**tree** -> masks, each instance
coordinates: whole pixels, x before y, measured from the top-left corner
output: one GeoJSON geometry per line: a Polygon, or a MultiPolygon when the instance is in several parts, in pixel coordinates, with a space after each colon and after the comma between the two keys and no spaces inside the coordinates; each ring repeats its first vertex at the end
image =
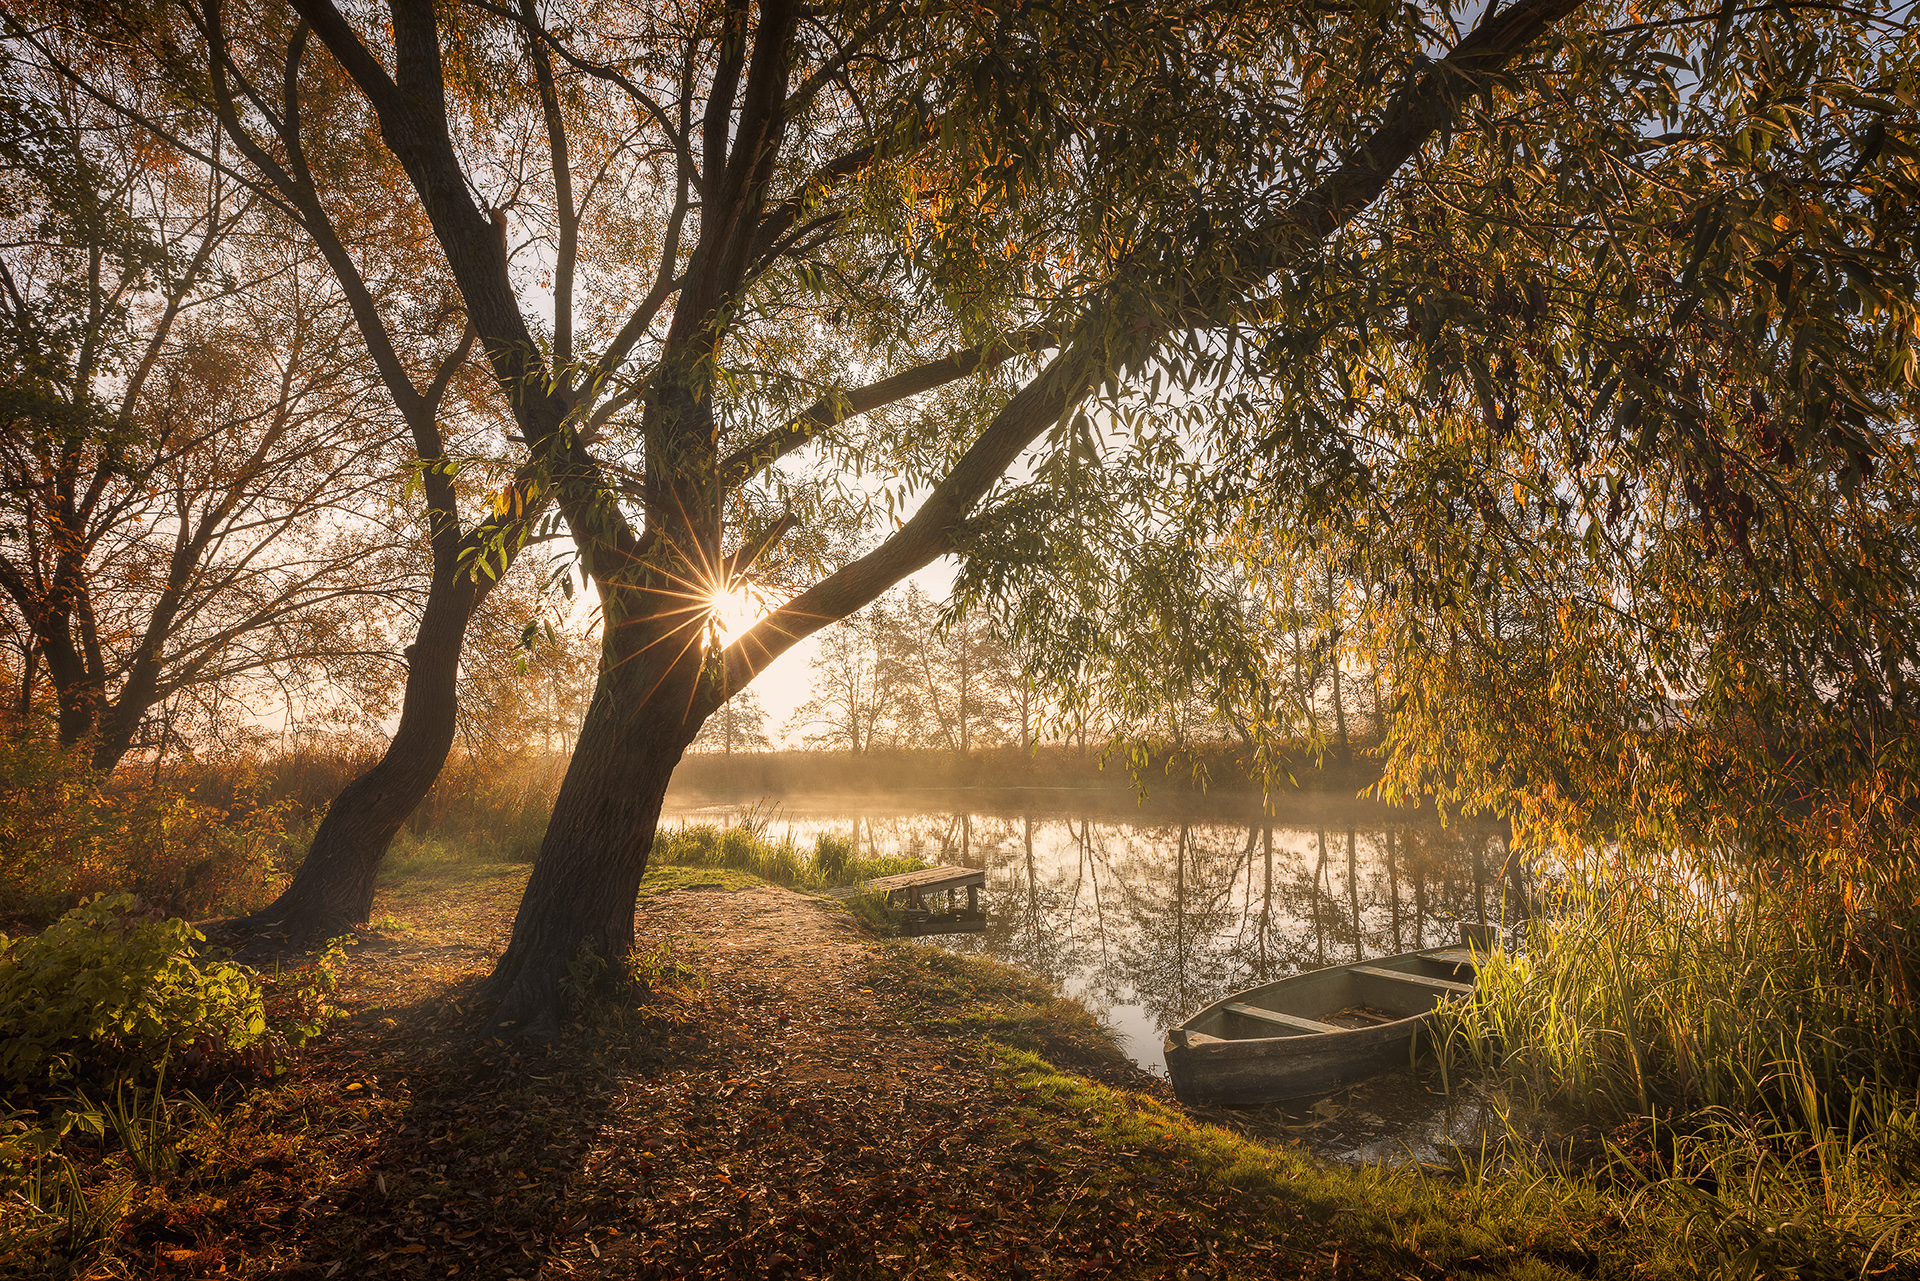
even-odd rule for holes
{"type": "Polygon", "coordinates": [[[1366,481],[1335,481],[1341,509],[1268,506],[1262,524],[1335,533],[1374,592],[1365,626],[1396,672],[1387,791],[1510,816],[1530,847],[1573,849],[1603,843],[1661,851],[1733,852],[1788,876],[1843,866],[1855,908],[1907,911],[1915,894],[1915,712],[1911,676],[1920,653],[1920,597],[1913,591],[1916,321],[1920,308],[1914,223],[1916,117],[1909,89],[1915,34],[1865,9],[1836,20],[1769,11],[1723,30],[1691,23],[1661,33],[1677,89],[1637,164],[1591,178],[1592,195],[1552,220],[1488,218],[1501,196],[1479,192],[1451,209],[1429,204],[1403,249],[1374,264],[1373,281],[1390,291],[1419,271],[1405,257],[1451,257],[1455,299],[1431,301],[1448,320],[1384,345],[1359,362],[1375,387],[1425,389],[1418,411],[1381,399],[1356,416],[1346,437],[1366,481]]]}
{"type": "Polygon", "coordinates": [[[366,917],[371,908],[376,872],[394,836],[437,779],[460,723],[460,654],[469,628],[483,612],[494,584],[509,571],[547,503],[540,467],[530,460],[502,476],[484,418],[484,389],[467,369],[476,334],[440,264],[420,251],[430,234],[418,208],[391,205],[383,195],[403,179],[391,157],[373,151],[367,120],[342,105],[347,86],[339,65],[307,59],[308,29],[281,16],[276,25],[292,74],[284,77],[278,112],[258,88],[260,76],[276,77],[276,66],[260,66],[261,41],[247,40],[236,50],[214,21],[206,24],[205,79],[195,85],[248,165],[241,173],[310,237],[335,274],[377,375],[412,437],[430,567],[426,596],[411,646],[398,726],[378,762],[333,799],[292,882],[278,899],[235,926],[275,930],[297,943],[314,942],[366,917]],[[477,488],[484,497],[478,517],[463,522],[459,499],[477,488]],[[449,409],[466,411],[458,432],[449,435],[449,409]]]}
{"type": "Polygon", "coordinates": [[[749,688],[735,694],[708,719],[688,747],[690,751],[719,752],[730,757],[737,748],[742,751],[765,750],[771,745],[765,729],[767,713],[756,694],[749,688]]]}
{"type": "Polygon", "coordinates": [[[254,692],[319,671],[336,689],[384,686],[384,619],[412,587],[394,553],[398,537],[380,521],[380,496],[392,477],[391,425],[371,399],[315,255],[214,169],[158,164],[140,136],[35,68],[10,58],[0,65],[0,181],[6,185],[6,248],[0,256],[0,340],[6,343],[8,376],[0,388],[0,588],[26,636],[20,705],[29,711],[35,667],[44,667],[56,701],[59,741],[88,749],[94,768],[108,771],[143,738],[155,708],[250,682],[254,692]]]}
{"type": "Polygon", "coordinates": [[[107,45],[52,27],[10,27],[10,36],[45,70],[64,77],[189,165],[202,165],[304,233],[333,276],[339,307],[352,317],[366,356],[411,439],[416,459],[407,492],[425,501],[420,524],[429,572],[407,660],[398,725],[380,759],[330,804],[294,881],[275,902],[230,928],[273,930],[297,943],[327,938],[368,915],[376,870],[394,835],[437,778],[457,729],[460,644],[499,576],[506,574],[546,505],[534,467],[499,466],[497,432],[485,413],[486,382],[469,367],[475,338],[418,209],[387,198],[402,173],[353,111],[337,65],[316,68],[304,57],[305,33],[285,45],[296,75],[284,80],[280,63],[262,68],[259,41],[244,41],[237,52],[217,31],[196,56],[162,42],[157,61],[144,64],[127,53],[154,32],[139,26],[125,45],[107,45]],[[170,73],[172,99],[127,90],[156,66],[170,73]],[[278,112],[262,97],[254,81],[262,74],[285,90],[278,112]],[[470,526],[462,522],[460,501],[481,508],[470,526]],[[218,123],[211,138],[196,132],[206,119],[218,123]]]}
{"type": "Polygon", "coordinates": [[[1895,9],[1702,11],[1674,5],[1583,36],[1573,48],[1601,76],[1504,80],[1454,123],[1453,138],[1330,242],[1314,276],[1245,333],[1220,396],[1207,404],[1177,460],[1135,459],[1133,525],[1162,535],[1153,545],[1113,523],[1036,542],[1038,516],[1000,536],[1005,574],[977,573],[962,587],[999,597],[1056,672],[1092,665],[1105,679],[1144,688],[1111,637],[1156,608],[1184,623],[1194,670],[1259,674],[1258,638],[1230,617],[1180,608],[1225,559],[1278,588],[1298,580],[1275,567],[1333,547],[1361,596],[1344,614],[1393,671],[1387,794],[1506,813],[1537,847],[1730,851],[1790,874],[1846,866],[1848,903],[1906,913],[1920,881],[1910,798],[1920,793],[1912,692],[1920,629],[1913,579],[1916,373],[1914,34],[1895,9]],[[1121,603],[1117,587],[1146,565],[1165,586],[1121,603]],[[1638,58],[1638,96],[1607,94],[1638,58]],[[1182,481],[1204,457],[1204,487],[1182,481]]]}
{"type": "Polygon", "coordinates": [[[454,25],[423,0],[400,0],[362,27],[325,0],[296,0],[297,22],[275,7],[179,10],[181,26],[138,36],[170,53],[201,39],[229,49],[236,31],[298,84],[309,38],[322,45],[405,172],[528,449],[575,538],[607,613],[599,683],[493,991],[501,1022],[551,1030],[560,975],[584,947],[617,961],[631,948],[632,904],[671,767],[709,713],[794,641],[858,609],[937,556],[999,548],[1023,523],[1019,490],[1070,492],[1097,460],[1083,403],[1098,391],[1117,406],[1128,377],[1204,365],[1207,332],[1314,295],[1327,241],[1386,192],[1400,166],[1435,141],[1443,155],[1473,93],[1502,91],[1511,75],[1541,111],[1574,109],[1542,88],[1550,74],[1611,104],[1649,63],[1636,49],[1612,61],[1515,60],[1577,4],[1543,0],[1492,11],[1455,41],[1413,9],[1374,14],[1221,6],[793,10],[771,3],[625,15],[470,7],[454,25]],[[888,467],[904,487],[854,495],[854,510],[886,516],[912,487],[920,504],[865,554],[832,569],[728,647],[712,644],[705,603],[827,515],[840,490],[796,483],[803,450],[822,467],[888,467]],[[578,305],[576,156],[595,174],[581,196],[649,211],[644,235],[610,239],[589,308],[578,305]],[[552,229],[556,245],[550,292],[517,292],[505,242],[476,191],[513,227],[552,229]],[[537,184],[503,161],[524,126],[544,135],[552,165],[537,184]],[[1001,485],[1011,464],[1044,440],[1037,487],[1001,485]],[[495,110],[448,115],[454,91],[499,94],[495,110]],[[885,411],[945,386],[931,412],[885,411]],[[504,74],[506,49],[523,49],[522,73],[504,74]],[[553,302],[552,344],[537,318],[553,302]]]}
{"type": "Polygon", "coordinates": [[[810,662],[812,697],[792,713],[786,732],[805,731],[802,738],[810,746],[865,755],[898,711],[902,691],[897,678],[898,666],[882,643],[889,624],[886,603],[877,602],[841,621],[827,633],[810,662]]]}
{"type": "Polygon", "coordinates": [[[1005,647],[1000,644],[979,616],[956,616],[942,624],[936,604],[912,583],[877,621],[875,640],[878,661],[889,665],[905,700],[902,713],[911,720],[910,742],[916,746],[935,746],[964,757],[978,744],[995,744],[1005,739],[1010,699],[1021,680],[1005,647]]]}

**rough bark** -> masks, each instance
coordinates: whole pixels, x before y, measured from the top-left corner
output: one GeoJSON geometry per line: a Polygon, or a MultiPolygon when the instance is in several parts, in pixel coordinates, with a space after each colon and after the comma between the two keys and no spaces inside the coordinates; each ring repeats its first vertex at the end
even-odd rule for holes
{"type": "Polygon", "coordinates": [[[653,644],[620,633],[655,631],[643,625],[615,626],[610,618],[600,677],[516,918],[510,942],[483,991],[500,1002],[494,1022],[529,1037],[549,1039],[558,1034],[563,978],[589,954],[615,975],[625,971],[632,951],[634,910],[672,771],[702,722],[688,711],[701,666],[701,650],[672,633],[653,644]]]}
{"type": "Polygon", "coordinates": [[[399,722],[383,756],[371,769],[348,784],[330,804],[294,880],[274,902],[250,916],[230,922],[228,929],[274,933],[297,946],[307,946],[337,935],[370,917],[377,874],[395,835],[428,793],[444,764],[456,731],[458,661],[467,625],[486,592],[470,576],[454,571],[434,582],[409,659],[409,670],[399,722]]]}

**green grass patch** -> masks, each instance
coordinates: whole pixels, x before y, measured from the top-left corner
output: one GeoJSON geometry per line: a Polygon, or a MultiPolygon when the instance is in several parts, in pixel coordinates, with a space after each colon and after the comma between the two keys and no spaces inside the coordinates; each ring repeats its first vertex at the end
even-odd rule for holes
{"type": "Polygon", "coordinates": [[[1591,1168],[1552,1168],[1517,1141],[1460,1153],[1456,1170],[1329,1167],[1292,1143],[1271,1143],[1204,1122],[1129,1087],[1141,1080],[1090,1013],[1013,967],[913,944],[895,944],[876,959],[869,979],[925,1030],[973,1039],[987,1058],[1002,1091],[1000,1142],[1029,1150],[1070,1176],[1043,1226],[1064,1238],[1099,1240],[1142,1215],[1192,1227],[1214,1252],[1195,1266],[1256,1274],[1304,1252],[1318,1256],[1342,1277],[1663,1278],[1827,1278],[1917,1275],[1907,1245],[1915,1224],[1898,1184],[1850,1185],[1851,1197],[1827,1203],[1816,1154],[1774,1152],[1753,1132],[1668,1140],[1649,1162],[1646,1147],[1591,1168]]]}
{"type": "Polygon", "coordinates": [[[1600,1222],[1600,1213],[1560,1214],[1540,1198],[1522,1203],[1509,1188],[1480,1187],[1417,1171],[1328,1169],[1297,1147],[1269,1145],[1200,1121],[1127,1087],[1142,1078],[1091,1013],[1030,974],[997,962],[912,944],[895,944],[876,959],[869,980],[926,1031],[974,1038],[987,1057],[1002,1095],[1000,1141],[1068,1170],[1059,1202],[1041,1211],[1042,1227],[1064,1239],[1096,1241],[1122,1232],[1141,1217],[1166,1220],[1202,1242],[1202,1275],[1224,1266],[1254,1276],[1316,1254],[1341,1277],[1435,1277],[1456,1269],[1486,1276],[1543,1279],[1588,1275],[1635,1275],[1630,1262],[1596,1272],[1597,1254],[1580,1221],[1600,1222]]]}
{"type": "Polygon", "coordinates": [[[722,869],[749,872],[770,883],[796,889],[822,889],[856,884],[879,877],[916,870],[925,865],[920,860],[903,856],[861,857],[852,840],[825,833],[817,838],[812,851],[804,851],[791,840],[768,840],[762,825],[752,823],[725,827],[703,824],[661,829],[656,835],[650,865],[722,869]]]}
{"type": "Polygon", "coordinates": [[[729,868],[697,867],[661,864],[650,864],[637,894],[642,903],[663,894],[686,890],[720,890],[731,892],[767,884],[766,880],[750,872],[729,868]]]}
{"type": "Polygon", "coordinates": [[[1107,1029],[1080,1003],[1062,998],[1048,984],[1027,972],[986,958],[954,954],[929,946],[906,943],[890,945],[876,961],[870,980],[875,989],[888,991],[924,1029],[944,1034],[981,1036],[1003,1046],[1040,1055],[1048,1060],[1103,1079],[1129,1078],[1136,1070],[1107,1029]]]}
{"type": "Polygon", "coordinates": [[[524,879],[529,873],[529,865],[491,858],[462,845],[431,838],[423,840],[395,841],[381,867],[378,884],[383,889],[417,882],[428,885],[449,884],[516,876],[524,879]]]}
{"type": "Polygon", "coordinates": [[[1107,1216],[1115,1205],[1136,1214],[1164,1213],[1163,1202],[1200,1210],[1220,1258],[1245,1261],[1249,1273],[1263,1270],[1256,1261],[1319,1256],[1339,1277],[1390,1278],[1462,1275],[1542,1281],[1555,1278],[1687,1275],[1642,1267],[1647,1260],[1600,1216],[1577,1204],[1559,1204],[1506,1184],[1467,1184],[1417,1171],[1326,1168],[1295,1148],[1268,1146],[1205,1123],[1142,1096],[1067,1074],[1034,1054],[990,1044],[987,1049],[1005,1095],[1003,1128],[1007,1140],[1062,1154],[1093,1150],[1105,1158],[1087,1170],[1078,1192],[1057,1210],[1056,1228],[1085,1234],[1101,1225],[1074,1220],[1107,1216]]]}
{"type": "Polygon", "coordinates": [[[860,894],[840,901],[843,908],[871,933],[879,937],[885,938],[894,936],[899,928],[895,914],[886,906],[884,894],[860,894]]]}
{"type": "MultiPolygon", "coordinates": [[[[659,829],[640,891],[642,899],[679,889],[706,887],[734,890],[761,883],[817,891],[922,868],[922,861],[908,857],[861,858],[851,840],[824,834],[806,851],[791,841],[770,841],[760,825],[719,826],[703,824],[659,829]]],[[[405,918],[408,906],[432,901],[441,894],[524,883],[529,873],[528,864],[503,860],[491,848],[473,849],[463,844],[402,834],[382,865],[379,882],[384,905],[405,918]]],[[[884,925],[884,913],[873,922],[884,925]]]]}
{"type": "Polygon", "coordinates": [[[525,864],[485,863],[453,859],[418,865],[386,868],[379,881],[374,918],[388,918],[390,932],[417,931],[434,934],[449,926],[465,926],[468,909],[477,902],[517,898],[529,877],[530,868],[525,864]]]}

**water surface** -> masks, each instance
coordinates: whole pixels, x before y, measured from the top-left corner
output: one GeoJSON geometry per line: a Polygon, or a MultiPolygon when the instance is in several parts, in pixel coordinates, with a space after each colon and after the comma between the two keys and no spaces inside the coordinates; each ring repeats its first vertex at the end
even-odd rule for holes
{"type": "MultiPolygon", "coordinates": [[[[1264,817],[1247,806],[1212,806],[1216,812],[1157,816],[1053,794],[1026,796],[1002,792],[758,807],[770,838],[790,837],[806,849],[822,832],[850,836],[869,854],[905,854],[986,871],[985,934],[940,936],[927,942],[1015,964],[1054,983],[1105,1019],[1140,1066],[1164,1075],[1163,1031],[1230,991],[1298,972],[1457,941],[1460,920],[1518,921],[1525,913],[1525,878],[1499,838],[1478,830],[1394,818],[1382,806],[1322,804],[1264,817]]],[[[739,806],[669,806],[665,821],[733,822],[739,806]]]]}

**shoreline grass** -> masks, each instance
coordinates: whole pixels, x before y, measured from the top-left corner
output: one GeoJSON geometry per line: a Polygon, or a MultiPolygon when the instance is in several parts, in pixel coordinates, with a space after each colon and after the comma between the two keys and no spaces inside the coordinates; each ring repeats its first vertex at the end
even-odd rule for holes
{"type": "MultiPolygon", "coordinates": [[[[1518,1101],[1518,1111],[1568,1106],[1622,1135],[1579,1159],[1591,1178],[1617,1188],[1623,1215],[1668,1222],[1698,1249],[1728,1261],[1746,1260],[1801,1276],[1864,1275],[1871,1266],[1920,1274],[1920,1019],[1902,986],[1910,962],[1902,934],[1849,913],[1846,887],[1830,874],[1787,886],[1734,859],[1630,857],[1615,853],[1574,866],[1520,953],[1490,959],[1470,1000],[1450,1010],[1447,1047],[1518,1101]],[[1827,1266],[1840,1257],[1857,1260],[1852,1272],[1827,1266]]],[[[1566,1160],[1518,1138],[1517,1126],[1501,1157],[1550,1179],[1566,1160]]]]}
{"type": "Polygon", "coordinates": [[[908,856],[863,856],[850,838],[832,833],[821,833],[808,853],[790,839],[775,841],[767,838],[763,825],[749,821],[725,827],[712,824],[693,824],[661,829],[656,836],[648,866],[727,869],[749,873],[771,884],[804,891],[851,886],[880,877],[916,870],[924,866],[922,860],[908,856]]]}

